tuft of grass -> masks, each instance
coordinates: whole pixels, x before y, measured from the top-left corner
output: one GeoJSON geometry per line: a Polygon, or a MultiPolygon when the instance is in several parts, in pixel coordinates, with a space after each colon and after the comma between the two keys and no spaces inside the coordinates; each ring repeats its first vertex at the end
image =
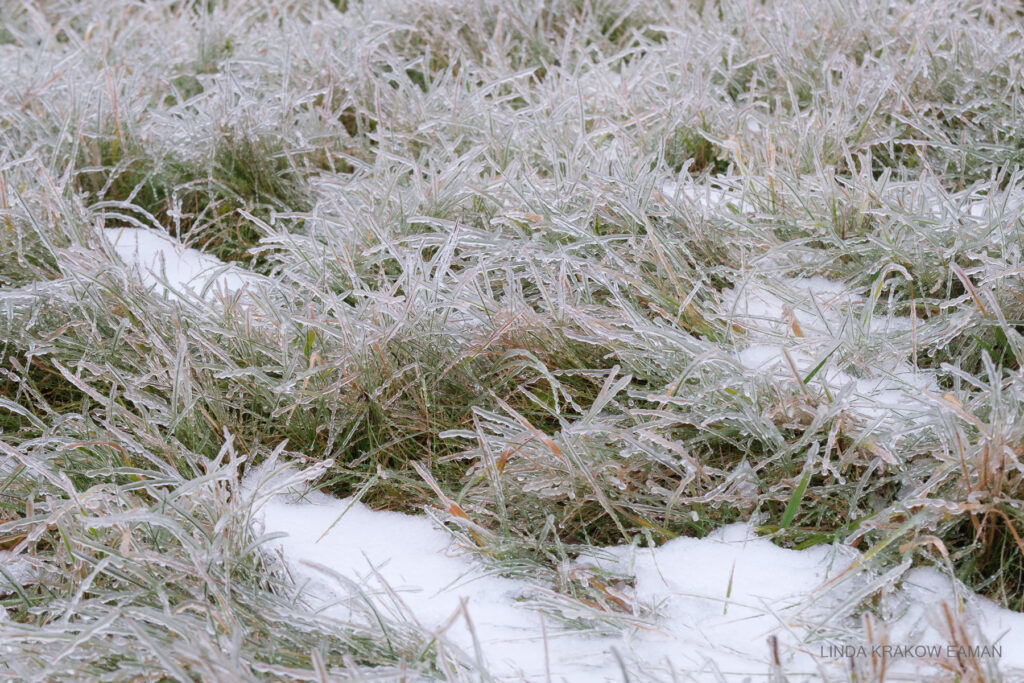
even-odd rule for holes
{"type": "Polygon", "coordinates": [[[301,172],[285,151],[272,141],[227,133],[204,160],[190,161],[172,158],[153,158],[146,141],[129,139],[122,142],[116,135],[94,138],[82,144],[78,164],[77,184],[86,194],[86,203],[105,212],[107,225],[144,226],[166,231],[178,238],[228,262],[251,258],[250,249],[257,245],[262,235],[260,228],[277,212],[300,211],[310,208],[310,198],[301,172]]]}

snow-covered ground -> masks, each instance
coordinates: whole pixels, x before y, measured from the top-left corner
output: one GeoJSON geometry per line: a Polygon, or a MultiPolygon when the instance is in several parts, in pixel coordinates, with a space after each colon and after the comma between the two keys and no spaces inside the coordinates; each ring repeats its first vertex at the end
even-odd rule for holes
{"type": "Polygon", "coordinates": [[[137,228],[106,228],[103,232],[116,254],[140,280],[144,287],[151,288],[157,293],[177,297],[187,294],[212,299],[216,296],[237,292],[256,279],[255,275],[241,270],[199,250],[184,246],[165,233],[156,230],[137,228]]]}
{"type": "Polygon", "coordinates": [[[574,629],[539,607],[543,594],[535,583],[493,575],[430,517],[373,510],[359,502],[296,489],[274,495],[259,495],[264,487],[276,492],[284,472],[262,468],[247,478],[259,532],[277,536],[270,542],[299,584],[311,608],[348,620],[357,617],[351,603],[369,595],[389,618],[416,623],[485,666],[499,681],[619,681],[639,672],[655,680],[761,680],[781,672],[789,681],[840,680],[851,671],[850,654],[860,671],[877,671],[883,658],[888,680],[924,680],[954,666],[958,656],[993,674],[1024,675],[1024,616],[977,597],[935,568],[911,568],[899,580],[901,588],[885,597],[892,621],[868,635],[864,623],[847,618],[852,607],[893,579],[865,569],[862,555],[847,547],[814,547],[799,551],[779,548],[747,524],[728,525],[702,539],[678,538],[656,548],[625,546],[586,549],[567,570],[582,576],[596,568],[624,578],[609,589],[627,617],[620,631],[574,629]],[[964,625],[967,641],[951,637],[943,610],[947,608],[964,625]]]}
{"type": "Polygon", "coordinates": [[[762,272],[750,277],[745,287],[726,292],[722,313],[745,333],[746,343],[737,355],[740,363],[747,368],[770,377],[808,384],[811,391],[822,392],[830,403],[840,399],[846,411],[863,420],[877,422],[877,426],[896,427],[905,436],[910,426],[922,426],[921,420],[931,411],[924,395],[938,393],[933,375],[914,367],[904,352],[893,352],[893,344],[886,344],[871,360],[845,357],[854,344],[842,343],[854,335],[870,335],[876,342],[889,336],[904,337],[912,335],[914,324],[909,318],[872,315],[866,308],[869,302],[842,284],[822,277],[796,278],[778,278],[762,272]]]}

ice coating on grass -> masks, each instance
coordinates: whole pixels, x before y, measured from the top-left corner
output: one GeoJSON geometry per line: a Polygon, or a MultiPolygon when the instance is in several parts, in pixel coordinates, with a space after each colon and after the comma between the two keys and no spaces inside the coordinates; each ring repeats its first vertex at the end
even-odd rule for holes
{"type": "Polygon", "coordinates": [[[37,572],[32,563],[28,558],[6,551],[0,551],[0,588],[0,595],[11,592],[13,588],[12,584],[25,585],[35,579],[37,572]]]}
{"type": "Polygon", "coordinates": [[[1002,192],[982,193],[970,189],[955,193],[946,193],[942,190],[908,184],[901,198],[899,194],[902,188],[898,187],[895,192],[899,204],[912,211],[923,213],[933,219],[944,220],[952,216],[973,219],[968,223],[960,223],[960,229],[973,229],[971,223],[982,224],[994,219],[1014,221],[1024,207],[1024,197],[1019,188],[1011,187],[1002,192]]]}
{"type": "MultiPolygon", "coordinates": [[[[357,502],[313,492],[298,499],[277,496],[265,501],[255,515],[263,532],[287,534],[264,547],[279,552],[313,606],[348,620],[356,615],[346,606],[347,579],[372,596],[389,618],[409,619],[446,639],[501,680],[622,681],[622,668],[654,676],[653,680],[714,680],[715,675],[761,678],[771,672],[769,636],[777,637],[780,666],[790,681],[827,680],[844,675],[849,663],[828,650],[839,631],[814,632],[830,613],[829,627],[855,632],[860,620],[843,618],[844,602],[871,577],[856,567],[860,554],[849,548],[819,546],[797,551],[778,547],[745,524],[728,525],[703,538],[676,538],[655,549],[626,546],[590,550],[573,564],[576,571],[599,568],[630,576],[633,583],[618,590],[637,610],[619,635],[569,630],[531,606],[539,588],[530,583],[491,574],[428,517],[373,510],[357,502]]],[[[958,608],[977,645],[1001,642],[1003,658],[984,662],[1009,673],[1024,665],[1024,617],[960,590],[965,599],[957,603],[954,583],[934,569],[921,568],[910,571],[891,600],[908,605],[888,626],[889,643],[947,646],[948,637],[930,625],[937,621],[936,605],[945,599],[958,608]]],[[[893,680],[910,680],[937,671],[935,661],[915,658],[890,662],[893,680]]]]}
{"type": "Polygon", "coordinates": [[[144,286],[152,289],[158,294],[166,293],[176,297],[187,292],[210,299],[218,293],[224,294],[241,290],[254,277],[250,274],[241,272],[234,266],[229,265],[212,256],[195,249],[183,246],[164,233],[155,230],[135,228],[106,228],[104,233],[117,255],[130,269],[138,274],[144,286]]]}
{"type": "MultiPolygon", "coordinates": [[[[45,574],[43,564],[30,555],[8,551],[0,551],[0,599],[15,595],[31,584],[38,583],[45,574]]],[[[9,616],[4,605],[0,602],[0,622],[7,620],[9,616]]]]}

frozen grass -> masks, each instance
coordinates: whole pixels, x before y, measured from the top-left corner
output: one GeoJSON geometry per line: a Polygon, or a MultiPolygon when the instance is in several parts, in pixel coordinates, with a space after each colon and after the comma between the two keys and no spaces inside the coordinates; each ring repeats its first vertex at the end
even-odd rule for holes
{"type": "MultiPolygon", "coordinates": [[[[907,574],[931,567],[1011,610],[1024,610],[1024,268],[1022,264],[1024,49],[1020,10],[1014,2],[719,2],[576,0],[318,2],[0,1],[0,554],[1,675],[34,680],[486,678],[486,663],[373,595],[354,591],[346,619],[320,611],[253,526],[253,498],[240,477],[270,455],[294,461],[321,491],[397,512],[429,509],[490,571],[544,590],[535,608],[572,628],[629,631],[638,619],[608,587],[563,569],[598,546],[654,546],[746,521],[780,547],[853,546],[868,587],[823,625],[830,638],[857,644],[876,637],[907,574]],[[163,261],[143,263],[115,240],[143,229],[167,234],[163,261]],[[206,274],[174,283],[166,259],[185,255],[206,274]]],[[[950,680],[980,680],[1000,673],[954,662],[950,680]]],[[[635,676],[667,681],[690,675],[653,669],[635,676]]],[[[944,632],[954,642],[976,632],[953,621],[944,632]]],[[[787,673],[765,659],[765,676],[787,673]]]]}

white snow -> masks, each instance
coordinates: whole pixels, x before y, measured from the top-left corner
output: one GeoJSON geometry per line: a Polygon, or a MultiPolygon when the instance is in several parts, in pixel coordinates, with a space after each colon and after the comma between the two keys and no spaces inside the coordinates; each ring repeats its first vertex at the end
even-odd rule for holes
{"type": "Polygon", "coordinates": [[[941,610],[934,608],[943,602],[947,603],[954,613],[967,613],[966,630],[971,646],[994,645],[1000,647],[999,667],[1004,673],[1014,671],[1018,676],[1008,676],[1006,680],[1021,680],[1020,675],[1024,673],[1024,614],[1002,608],[990,600],[976,595],[956,584],[938,570],[930,567],[918,567],[907,572],[902,581],[902,597],[907,603],[907,612],[889,628],[891,642],[909,642],[914,638],[923,643],[949,644],[948,629],[941,610]]]}
{"type": "MultiPolygon", "coordinates": [[[[864,642],[859,620],[843,616],[858,600],[848,599],[873,578],[868,570],[857,569],[859,554],[851,548],[816,547],[800,551],[779,548],[744,524],[729,525],[703,539],[679,538],[653,549],[621,546],[588,552],[567,569],[580,577],[599,568],[631,577],[634,585],[617,588],[635,614],[624,616],[622,633],[572,631],[538,609],[542,586],[493,575],[428,517],[376,511],[351,500],[340,500],[315,492],[300,497],[280,495],[262,499],[255,516],[263,532],[288,534],[272,542],[315,608],[348,620],[358,616],[347,604],[353,585],[376,598],[376,604],[393,606],[389,617],[411,620],[478,660],[499,680],[622,681],[622,667],[662,680],[740,680],[748,675],[758,681],[770,673],[769,635],[777,638],[780,664],[791,682],[844,676],[849,662],[829,650],[829,643],[864,642]]],[[[1000,643],[1003,657],[984,659],[983,666],[999,666],[1005,674],[1024,664],[1024,617],[972,596],[957,602],[953,583],[935,570],[920,568],[907,573],[903,587],[890,598],[904,612],[889,621],[888,644],[946,646],[950,639],[929,624],[936,623],[936,605],[945,598],[962,614],[976,645],[1000,643]]],[[[907,658],[890,663],[891,680],[915,680],[934,673],[939,660],[907,658]]]]}
{"type": "Polygon", "coordinates": [[[451,537],[426,517],[374,511],[361,504],[314,494],[306,502],[291,503],[278,499],[266,503],[261,513],[265,533],[284,532],[289,536],[276,542],[294,574],[308,581],[314,601],[332,604],[327,610],[345,620],[356,616],[343,602],[348,590],[317,567],[323,567],[356,583],[363,591],[375,597],[378,607],[392,605],[391,618],[410,619],[439,634],[471,657],[475,656],[474,636],[491,671],[510,677],[543,677],[548,669],[556,675],[587,677],[600,674],[608,664],[601,655],[605,645],[602,640],[574,634],[561,634],[549,617],[542,626],[543,615],[518,603],[535,590],[527,582],[487,575],[482,566],[452,548],[451,537]],[[545,662],[542,630],[548,633],[551,662],[545,662]]]}
{"type": "Polygon", "coordinates": [[[157,293],[178,297],[188,292],[211,300],[216,295],[238,291],[254,280],[254,276],[201,251],[183,246],[168,235],[155,230],[135,228],[106,228],[103,232],[118,256],[130,269],[138,275],[146,288],[151,288],[157,293]]]}
{"type": "Polygon", "coordinates": [[[921,398],[925,392],[938,393],[933,375],[915,368],[900,348],[910,345],[883,344],[884,350],[866,359],[847,360],[843,357],[844,335],[861,334],[878,340],[910,334],[912,324],[908,318],[862,314],[866,300],[841,283],[821,277],[782,278],[752,277],[744,287],[726,291],[723,296],[722,313],[742,330],[746,344],[737,353],[738,362],[749,370],[784,381],[795,381],[794,369],[801,379],[806,378],[821,363],[821,369],[812,377],[811,387],[825,386],[834,401],[837,395],[844,395],[845,407],[851,414],[880,425],[907,427],[914,420],[931,412],[930,404],[921,398]]]}
{"type": "Polygon", "coordinates": [[[798,552],[779,548],[766,539],[756,537],[751,525],[735,524],[719,529],[704,539],[677,538],[657,548],[618,547],[605,550],[620,561],[609,567],[627,571],[635,576],[635,595],[640,602],[657,607],[657,616],[652,629],[634,636],[631,644],[638,661],[649,667],[670,662],[672,668],[663,672],[766,676],[769,672],[769,635],[775,635],[779,644],[779,655],[785,671],[791,674],[814,672],[818,665],[806,652],[811,620],[829,606],[837,604],[844,593],[842,581],[831,587],[825,584],[853,563],[855,552],[821,547],[798,552]]]}
{"type": "Polygon", "coordinates": [[[756,212],[756,207],[743,199],[743,192],[734,188],[709,184],[699,184],[669,181],[662,184],[660,188],[660,193],[665,200],[671,202],[684,201],[701,209],[705,212],[724,209],[743,214],[748,214],[756,212]]]}

